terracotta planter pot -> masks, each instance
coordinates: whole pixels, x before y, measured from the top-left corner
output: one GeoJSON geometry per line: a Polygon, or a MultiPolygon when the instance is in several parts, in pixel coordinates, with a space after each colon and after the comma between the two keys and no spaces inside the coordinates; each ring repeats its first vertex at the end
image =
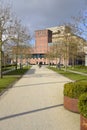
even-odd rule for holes
{"type": "Polygon", "coordinates": [[[78,106],[78,99],[71,98],[66,96],[64,96],[64,107],[69,110],[73,112],[79,113],[78,106]]]}
{"type": "Polygon", "coordinates": [[[80,115],[80,130],[87,130],[87,118],[83,117],[85,116],[80,115]]]}

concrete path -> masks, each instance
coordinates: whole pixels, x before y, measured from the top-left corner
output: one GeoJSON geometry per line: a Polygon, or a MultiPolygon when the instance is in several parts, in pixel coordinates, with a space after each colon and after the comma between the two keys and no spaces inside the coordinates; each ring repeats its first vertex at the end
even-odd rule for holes
{"type": "Polygon", "coordinates": [[[43,66],[42,68],[38,68],[38,66],[33,66],[30,71],[27,72],[13,87],[3,94],[0,98],[0,130],[80,130],[80,119],[79,114],[73,113],[66,110],[63,106],[63,87],[65,83],[70,81],[70,80],[50,70],[49,70],[43,66]]]}

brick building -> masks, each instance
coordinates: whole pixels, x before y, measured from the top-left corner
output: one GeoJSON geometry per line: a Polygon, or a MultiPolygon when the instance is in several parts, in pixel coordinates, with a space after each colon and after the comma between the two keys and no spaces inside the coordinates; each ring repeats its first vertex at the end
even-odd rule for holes
{"type": "MultiPolygon", "coordinates": [[[[65,64],[69,65],[67,64],[72,64],[73,60],[75,61],[73,62],[78,62],[79,64],[79,61],[82,62],[82,59],[77,60],[78,55],[78,54],[76,54],[77,56],[74,57],[74,53],[72,56],[71,52],[72,52],[70,48],[71,47],[72,49],[72,45],[76,44],[74,47],[75,47],[74,52],[75,50],[80,43],[80,48],[81,46],[81,44],[83,49],[83,47],[82,43],[83,45],[84,40],[81,38],[71,33],[71,28],[67,26],[56,26],[58,27],[53,27],[42,30],[39,30],[35,31],[35,47],[33,48],[32,49],[31,53],[32,57],[30,59],[30,63],[33,64],[39,64],[37,63],[42,62],[42,64],[47,64],[51,63],[58,64],[60,61],[59,57],[58,56],[59,55],[58,53],[56,58],[49,60],[50,59],[46,57],[48,56],[46,55],[49,51],[52,45],[56,44],[56,49],[55,53],[59,47],[59,46],[63,49],[61,50],[65,49],[61,53],[65,51],[66,46],[67,42],[63,43],[64,41],[65,36],[71,43],[71,44],[69,47],[68,45],[67,52],[68,54],[67,55],[66,62],[64,58],[65,58],[64,55],[66,55],[67,54],[63,54],[62,58],[61,56],[61,64],[65,65],[65,64]],[[77,43],[74,43],[75,42],[77,43]]],[[[82,50],[80,49],[79,52],[80,50],[79,54],[81,55],[82,55],[82,50]]],[[[83,56],[82,56],[83,58],[85,57],[83,56]]]]}
{"type": "Polygon", "coordinates": [[[30,59],[30,63],[33,64],[39,64],[37,63],[42,62],[42,64],[48,64],[48,59],[47,61],[46,55],[49,49],[48,42],[50,44],[52,41],[52,31],[46,29],[44,30],[39,30],[35,31],[35,47],[33,48],[31,54],[32,52],[32,58],[30,59]]]}
{"type": "Polygon", "coordinates": [[[28,63],[33,64],[39,64],[41,62],[43,64],[47,64],[51,63],[54,64],[58,64],[59,62],[64,65],[66,64],[69,65],[69,64],[71,65],[75,62],[79,64],[80,61],[80,63],[84,62],[84,56],[82,54],[82,53],[84,54],[83,49],[84,39],[81,38],[71,33],[71,29],[67,26],[61,26],[57,27],[53,27],[42,30],[39,30],[35,31],[35,46],[31,48],[30,49],[29,51],[27,47],[25,51],[23,48],[24,52],[22,51],[21,52],[19,56],[18,63],[20,63],[22,61],[22,63],[30,62],[28,63]],[[51,55],[50,58],[49,58],[47,54],[51,51],[51,49],[55,44],[55,47],[53,53],[55,53],[57,52],[56,56],[52,57],[51,55]],[[67,42],[68,41],[64,41],[64,39],[68,39],[69,43],[70,41],[68,48],[66,48],[67,42]],[[20,56],[23,55],[23,52],[26,56],[27,54],[27,58],[23,56],[22,60],[21,61],[20,56]],[[80,59],[76,59],[80,57],[81,57],[80,59]],[[28,53],[26,54],[25,53],[26,51],[28,53]],[[65,52],[67,49],[67,53],[65,52]],[[64,56],[68,55],[67,56],[67,57],[64,56]],[[83,58],[83,62],[82,59],[82,57],[83,58]],[[81,49],[78,48],[80,47],[81,49]],[[73,47],[74,45],[74,49],[73,47]],[[76,49],[76,53],[75,51],[76,49]],[[75,52],[75,56],[74,54],[75,52]]]}

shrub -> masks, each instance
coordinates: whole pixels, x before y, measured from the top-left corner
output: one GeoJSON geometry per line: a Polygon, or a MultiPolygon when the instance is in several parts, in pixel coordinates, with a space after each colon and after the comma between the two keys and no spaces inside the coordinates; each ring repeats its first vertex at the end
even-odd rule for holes
{"type": "Polygon", "coordinates": [[[67,96],[71,98],[79,98],[79,96],[85,92],[87,92],[87,82],[83,82],[79,81],[80,82],[74,82],[66,83],[64,86],[64,96],[67,96]]]}
{"type": "Polygon", "coordinates": [[[82,94],[79,98],[78,107],[81,114],[86,118],[87,118],[87,93],[82,94]]]}

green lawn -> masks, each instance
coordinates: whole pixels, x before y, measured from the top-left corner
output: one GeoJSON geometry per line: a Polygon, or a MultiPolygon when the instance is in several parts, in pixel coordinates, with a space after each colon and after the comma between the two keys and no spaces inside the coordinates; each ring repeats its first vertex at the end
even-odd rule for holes
{"type": "Polygon", "coordinates": [[[19,78],[17,77],[11,77],[7,76],[2,79],[0,79],[0,92],[1,92],[9,86],[15,81],[19,78]]]}
{"type": "Polygon", "coordinates": [[[70,72],[62,70],[57,69],[59,68],[51,67],[47,67],[50,69],[58,73],[63,75],[63,76],[67,77],[72,80],[76,80],[74,81],[79,80],[87,80],[87,76],[82,76],[84,75],[77,74],[70,72]]]}
{"type": "Polygon", "coordinates": [[[4,75],[23,75],[26,71],[27,73],[27,69],[28,70],[32,67],[30,66],[28,67],[23,67],[23,69],[20,69],[14,70],[10,72],[9,72],[6,74],[4,75]]]}
{"type": "Polygon", "coordinates": [[[0,92],[1,92],[5,89],[7,88],[17,80],[31,68],[31,66],[27,67],[25,67],[22,69],[15,70],[3,75],[3,77],[4,78],[0,79],[0,92]]]}
{"type": "Polygon", "coordinates": [[[67,69],[80,72],[87,73],[87,66],[77,66],[73,67],[67,67],[67,69]]]}

